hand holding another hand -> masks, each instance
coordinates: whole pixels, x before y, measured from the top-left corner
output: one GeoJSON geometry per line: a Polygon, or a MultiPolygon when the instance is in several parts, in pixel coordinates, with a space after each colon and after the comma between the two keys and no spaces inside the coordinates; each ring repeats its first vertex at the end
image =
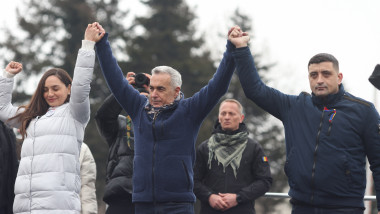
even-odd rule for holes
{"type": "Polygon", "coordinates": [[[248,43],[250,39],[249,35],[247,32],[243,32],[240,28],[239,26],[235,26],[231,28],[228,33],[228,40],[229,40],[234,44],[236,48],[239,48],[248,46],[248,43]]]}
{"type": "Polygon", "coordinates": [[[105,31],[101,25],[99,23],[95,22],[93,23],[88,25],[85,32],[84,39],[87,40],[97,42],[105,35],[105,31]]]}
{"type": "Polygon", "coordinates": [[[229,206],[225,203],[220,195],[212,194],[211,194],[209,198],[209,203],[212,208],[218,210],[223,211],[227,209],[228,207],[229,206]]]}
{"type": "Polygon", "coordinates": [[[238,204],[236,199],[237,195],[233,193],[219,193],[219,196],[223,198],[221,199],[226,203],[227,207],[222,211],[224,211],[233,207],[237,206],[238,204]]]}

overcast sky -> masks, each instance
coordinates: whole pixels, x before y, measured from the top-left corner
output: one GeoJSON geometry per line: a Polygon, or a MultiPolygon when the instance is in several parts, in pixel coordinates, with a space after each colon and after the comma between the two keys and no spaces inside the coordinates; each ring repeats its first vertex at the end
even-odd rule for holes
{"type": "Polygon", "coordinates": [[[221,20],[226,20],[226,15],[230,16],[237,7],[242,11],[250,15],[253,21],[253,31],[254,37],[251,47],[253,52],[260,52],[268,62],[277,62],[277,66],[272,69],[271,76],[275,79],[273,87],[288,93],[297,94],[303,90],[310,92],[307,77],[307,63],[312,56],[318,53],[325,52],[333,54],[340,61],[340,70],[343,74],[343,84],[350,93],[373,102],[375,89],[368,81],[368,77],[372,72],[376,64],[380,62],[380,0],[321,0],[317,1],[303,0],[247,0],[225,1],[211,1],[191,0],[191,5],[198,5],[197,13],[199,14],[200,23],[207,29],[226,28],[226,23],[221,20]]]}
{"type": "MultiPolygon", "coordinates": [[[[307,62],[314,55],[321,52],[332,53],[340,61],[340,70],[343,74],[343,83],[347,91],[355,95],[374,102],[374,97],[380,96],[374,94],[375,88],[368,82],[368,78],[377,63],[380,63],[380,0],[321,0],[317,1],[305,0],[236,0],[232,1],[208,0],[187,0],[188,4],[193,8],[198,17],[195,23],[202,32],[206,32],[207,47],[215,49],[215,53],[220,55],[224,48],[225,42],[217,36],[226,32],[232,24],[229,20],[234,11],[237,7],[244,13],[250,15],[253,21],[253,38],[251,42],[252,51],[261,53],[264,61],[278,63],[271,71],[270,76],[273,80],[270,85],[286,93],[297,94],[302,90],[310,92],[307,77],[307,62]]],[[[0,10],[0,26],[6,25],[10,26],[15,25],[14,10],[16,4],[20,4],[20,0],[4,1],[0,10]]],[[[139,5],[138,0],[127,0],[124,5],[131,8],[131,12],[137,14],[144,13],[143,6],[139,5]]]]}

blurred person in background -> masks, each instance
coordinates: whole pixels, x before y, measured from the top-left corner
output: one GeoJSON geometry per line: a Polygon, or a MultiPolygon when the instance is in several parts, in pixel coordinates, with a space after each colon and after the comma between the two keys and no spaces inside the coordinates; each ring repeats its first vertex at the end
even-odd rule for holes
{"type": "Polygon", "coordinates": [[[18,161],[16,153],[16,143],[17,145],[15,134],[12,129],[5,124],[0,120],[0,214],[13,214],[12,210],[14,198],[14,186],[17,173],[18,165],[18,161]]]}
{"type": "Polygon", "coordinates": [[[217,214],[221,213],[228,214],[255,214],[255,200],[266,193],[271,186],[272,180],[269,163],[260,144],[252,139],[248,138],[249,133],[246,126],[243,122],[244,118],[243,109],[242,105],[236,99],[226,99],[220,104],[218,118],[211,137],[198,146],[196,154],[196,162],[194,168],[194,193],[201,202],[201,209],[200,214],[217,214]]]}
{"type": "MultiPolygon", "coordinates": [[[[132,202],[132,181],[133,169],[134,147],[134,130],[131,118],[127,115],[120,115],[123,109],[112,94],[110,94],[95,114],[95,119],[97,126],[99,132],[108,144],[109,148],[108,158],[106,172],[106,185],[103,200],[107,205],[106,214],[135,214],[134,205],[132,202]]],[[[150,74],[143,74],[146,78],[141,78],[143,81],[135,83],[136,74],[132,72],[128,72],[126,79],[128,80],[129,84],[133,85],[142,95],[147,96],[150,74]]]]}
{"type": "Polygon", "coordinates": [[[80,192],[81,208],[81,214],[97,214],[98,210],[96,194],[96,175],[97,177],[96,168],[96,164],[90,149],[89,149],[88,145],[83,142],[81,148],[79,159],[80,165],[81,190],[80,192]]]}

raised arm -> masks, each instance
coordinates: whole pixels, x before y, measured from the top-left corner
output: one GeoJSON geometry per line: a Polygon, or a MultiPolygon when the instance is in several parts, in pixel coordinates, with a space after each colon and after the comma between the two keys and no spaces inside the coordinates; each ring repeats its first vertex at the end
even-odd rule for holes
{"type": "MultiPolygon", "coordinates": [[[[192,97],[191,96],[190,101],[191,109],[197,109],[196,114],[198,115],[193,119],[200,121],[204,119],[207,115],[219,101],[220,98],[227,92],[233,73],[235,69],[235,62],[232,56],[232,52],[236,49],[229,39],[226,44],[226,50],[224,53],[223,58],[219,65],[218,69],[212,78],[205,87],[204,87],[192,97]]],[[[228,32],[228,38],[230,38],[230,34],[235,34],[239,31],[232,27],[228,32]]]]}
{"type": "MultiPolygon", "coordinates": [[[[18,62],[12,61],[6,66],[6,67],[2,74],[0,76],[0,120],[14,127],[18,128],[20,124],[16,121],[15,120],[9,121],[7,120],[10,118],[14,116],[18,113],[19,109],[11,104],[13,87],[14,81],[14,76],[22,71],[22,64],[18,62]]],[[[24,109],[20,109],[21,112],[24,109]]]]}
{"type": "Polygon", "coordinates": [[[144,96],[140,96],[139,92],[132,87],[124,77],[122,72],[114,56],[113,56],[109,41],[108,40],[108,34],[106,33],[104,37],[100,41],[96,43],[96,52],[102,72],[106,80],[108,86],[115,97],[121,106],[125,109],[129,116],[133,119],[136,113],[147,100],[144,96]]]}
{"type": "Polygon", "coordinates": [[[243,33],[236,37],[231,38],[231,42],[240,48],[236,49],[233,54],[236,64],[236,68],[238,76],[245,94],[245,95],[259,106],[277,118],[282,119],[284,115],[283,115],[290,107],[291,100],[297,97],[286,95],[275,89],[269,87],[264,84],[260,78],[256,69],[253,57],[247,44],[249,40],[249,35],[243,33]]]}
{"type": "Polygon", "coordinates": [[[118,117],[122,110],[122,108],[117,101],[113,95],[111,94],[106,98],[104,102],[98,110],[95,115],[95,119],[98,130],[101,135],[106,141],[109,146],[110,146],[115,142],[119,129],[118,117]]]}
{"type": "Polygon", "coordinates": [[[95,42],[99,41],[105,34],[101,30],[97,25],[97,23],[93,23],[88,25],[84,36],[84,40],[82,40],[82,46],[78,53],[76,64],[74,71],[74,75],[72,84],[70,102],[70,107],[71,112],[75,119],[83,123],[88,123],[90,116],[90,103],[89,101],[90,85],[92,78],[94,68],[95,58],[95,53],[94,48],[95,42]]]}

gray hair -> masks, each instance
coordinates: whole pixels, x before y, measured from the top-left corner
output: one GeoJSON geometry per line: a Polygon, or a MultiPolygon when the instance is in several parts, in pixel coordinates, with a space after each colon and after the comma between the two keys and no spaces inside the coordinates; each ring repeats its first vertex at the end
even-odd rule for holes
{"type": "Polygon", "coordinates": [[[152,75],[162,73],[166,73],[170,75],[171,79],[171,85],[174,87],[172,88],[181,87],[182,83],[181,74],[176,70],[171,67],[167,66],[158,66],[154,68],[153,67],[152,72],[151,70],[152,75]]]}
{"type": "MultiPolygon", "coordinates": [[[[235,99],[225,99],[225,100],[221,102],[220,106],[224,103],[227,102],[231,102],[237,104],[239,110],[242,115],[244,115],[244,111],[243,107],[239,101],[235,99]]],[[[218,108],[220,109],[220,107],[218,108]]]]}

